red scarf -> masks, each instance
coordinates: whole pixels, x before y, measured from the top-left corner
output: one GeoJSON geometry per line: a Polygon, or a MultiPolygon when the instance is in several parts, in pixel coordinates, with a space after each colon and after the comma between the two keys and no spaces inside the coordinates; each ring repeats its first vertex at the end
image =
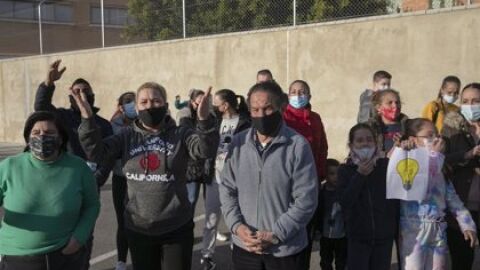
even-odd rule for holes
{"type": "Polygon", "coordinates": [[[314,132],[310,118],[311,110],[308,108],[303,108],[297,109],[289,105],[288,105],[283,115],[285,121],[288,126],[296,131],[302,135],[308,140],[311,145],[314,141],[314,132]]]}

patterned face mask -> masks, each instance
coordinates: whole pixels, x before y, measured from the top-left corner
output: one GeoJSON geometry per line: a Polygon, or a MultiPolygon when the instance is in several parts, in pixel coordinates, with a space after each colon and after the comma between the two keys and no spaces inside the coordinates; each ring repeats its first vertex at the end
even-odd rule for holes
{"type": "Polygon", "coordinates": [[[29,143],[29,147],[34,156],[38,157],[40,159],[47,159],[51,157],[55,154],[59,147],[58,138],[57,136],[47,135],[41,135],[39,136],[34,136],[30,137],[29,143]]]}

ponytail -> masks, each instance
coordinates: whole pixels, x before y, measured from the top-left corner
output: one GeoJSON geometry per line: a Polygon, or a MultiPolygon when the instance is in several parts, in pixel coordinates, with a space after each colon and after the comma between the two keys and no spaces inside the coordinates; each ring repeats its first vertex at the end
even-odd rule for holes
{"type": "Polygon", "coordinates": [[[236,98],[239,100],[237,108],[236,108],[238,113],[241,115],[247,115],[249,114],[249,110],[248,105],[244,96],[240,95],[236,95],[236,98]]]}

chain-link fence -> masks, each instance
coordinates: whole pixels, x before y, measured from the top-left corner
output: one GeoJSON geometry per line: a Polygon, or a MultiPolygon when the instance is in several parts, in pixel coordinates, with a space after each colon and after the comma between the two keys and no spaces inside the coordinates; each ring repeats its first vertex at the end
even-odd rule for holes
{"type": "Polygon", "coordinates": [[[87,0],[71,0],[67,1],[53,0],[0,0],[0,58],[81,49],[120,45],[148,41],[176,39],[223,33],[255,30],[285,26],[293,26],[353,18],[420,11],[443,8],[480,4],[480,0],[87,0]]]}
{"type": "MultiPolygon", "coordinates": [[[[158,18],[152,26],[143,26],[133,25],[129,27],[137,31],[129,31],[130,35],[146,35],[150,40],[166,39],[174,39],[180,36],[191,37],[213,34],[252,30],[283,26],[291,26],[361,17],[382,15],[468,5],[473,4],[476,0],[269,0],[176,0],[172,1],[152,0],[148,1],[140,0],[131,0],[130,2],[142,3],[147,6],[151,4],[153,9],[149,9],[149,14],[158,18]],[[153,29],[156,33],[143,34],[153,29]]],[[[130,8],[130,15],[142,21],[145,13],[139,13],[130,8]]]]}

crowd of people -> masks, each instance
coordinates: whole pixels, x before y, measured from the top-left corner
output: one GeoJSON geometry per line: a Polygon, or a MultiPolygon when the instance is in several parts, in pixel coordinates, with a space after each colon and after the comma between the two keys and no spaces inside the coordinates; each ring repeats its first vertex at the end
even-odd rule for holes
{"type": "Polygon", "coordinates": [[[99,191],[111,174],[113,201],[117,219],[117,270],[125,270],[129,251],[134,270],[191,270],[192,264],[194,212],[201,189],[204,197],[205,220],[200,261],[193,263],[207,270],[218,269],[214,257],[216,240],[231,241],[232,267],[237,270],[309,270],[313,241],[320,235],[320,269],[389,270],[392,259],[392,247],[396,246],[399,269],[448,269],[448,256],[453,270],[470,270],[474,260],[474,249],[478,244],[478,228],[480,203],[480,83],[472,83],[462,87],[458,77],[448,75],[441,84],[437,97],[424,108],[421,118],[410,118],[402,112],[401,92],[391,89],[392,75],[383,70],[373,74],[372,88],[361,93],[357,122],[344,137],[350,150],[344,161],[328,158],[327,136],[320,115],[314,111],[310,102],[313,92],[306,81],[294,80],[285,92],[267,69],[257,72],[257,80],[244,97],[229,89],[192,89],[186,102],[175,96],[176,117],[169,109],[167,90],[156,82],[145,82],[134,92],[125,92],[117,99],[117,107],[110,121],[99,116],[92,87],[87,80],[79,78],[72,83],[69,94],[70,108],[57,108],[51,103],[56,83],[66,70],[58,59],[49,66],[46,79],[38,88],[35,100],[35,111],[26,121],[24,129],[25,151],[0,162],[0,202],[5,210],[0,229],[0,270],[89,270],[95,222],[99,214],[99,191]],[[418,148],[426,148],[429,154],[428,173],[422,180],[428,182],[427,193],[422,201],[387,200],[387,170],[392,152],[399,148],[409,151],[418,148]],[[231,235],[231,239],[217,230],[222,217],[231,235]]]}

